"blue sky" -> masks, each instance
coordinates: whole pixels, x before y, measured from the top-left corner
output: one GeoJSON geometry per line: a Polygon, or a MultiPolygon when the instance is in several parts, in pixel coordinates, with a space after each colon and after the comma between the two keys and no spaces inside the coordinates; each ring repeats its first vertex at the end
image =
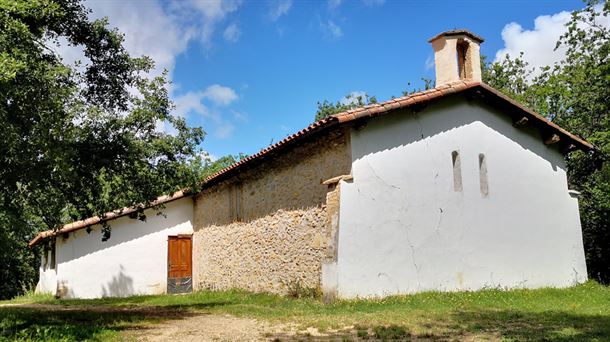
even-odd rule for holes
{"type": "Polygon", "coordinates": [[[133,54],[146,54],[158,61],[157,72],[167,69],[173,82],[171,95],[177,105],[176,114],[184,116],[190,125],[204,127],[207,135],[202,147],[213,156],[240,153],[251,154],[303,128],[312,122],[316,109],[316,102],[325,99],[336,101],[353,92],[367,92],[381,100],[400,95],[402,90],[420,87],[422,77],[433,78],[432,51],[427,39],[447,29],[466,28],[485,38],[481,52],[493,61],[497,55],[526,53],[526,58],[534,67],[550,64],[561,58],[562,51],[553,52],[553,46],[569,16],[568,12],[583,7],[581,1],[414,1],[368,0],[292,1],[288,0],[256,1],[198,1],[184,0],[177,2],[154,0],[125,2],[110,0],[91,0],[86,3],[92,8],[94,17],[108,16],[111,23],[125,33],[127,47],[133,54]]]}

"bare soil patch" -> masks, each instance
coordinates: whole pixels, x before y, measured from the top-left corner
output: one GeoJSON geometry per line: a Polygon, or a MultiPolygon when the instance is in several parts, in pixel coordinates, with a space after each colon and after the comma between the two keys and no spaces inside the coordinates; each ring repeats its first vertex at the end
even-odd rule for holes
{"type": "Polygon", "coordinates": [[[169,320],[150,326],[150,328],[134,330],[125,332],[126,335],[134,338],[139,341],[159,342],[172,340],[178,341],[258,341],[267,339],[265,334],[269,329],[269,325],[252,319],[240,318],[228,315],[210,314],[201,314],[192,316],[169,320]]]}

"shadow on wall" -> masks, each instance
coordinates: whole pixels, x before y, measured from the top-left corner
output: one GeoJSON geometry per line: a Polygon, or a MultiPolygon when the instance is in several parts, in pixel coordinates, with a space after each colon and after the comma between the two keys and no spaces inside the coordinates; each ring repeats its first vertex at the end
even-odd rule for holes
{"type": "Polygon", "coordinates": [[[307,141],[282,152],[276,157],[266,160],[230,179],[225,182],[205,190],[196,199],[195,209],[199,227],[211,225],[225,225],[234,222],[250,222],[282,210],[291,211],[319,207],[325,203],[328,186],[321,183],[331,178],[351,173],[351,157],[348,142],[349,137],[344,130],[337,130],[329,133],[324,133],[311,138],[307,141]]]}
{"type": "Polygon", "coordinates": [[[112,229],[110,238],[106,241],[102,241],[101,226],[97,225],[92,226],[92,230],[88,233],[83,229],[70,234],[68,238],[57,237],[59,251],[57,255],[57,263],[59,264],[71,261],[112,247],[155,234],[172,227],[183,225],[191,220],[192,202],[191,198],[186,198],[167,204],[165,208],[161,209],[163,215],[157,214],[156,210],[150,209],[145,211],[147,217],[146,221],[142,221],[125,216],[112,221],[110,224],[112,229]],[[188,204],[184,203],[188,200],[188,204]]]}
{"type": "Polygon", "coordinates": [[[352,145],[353,161],[358,160],[366,156],[385,150],[391,150],[398,147],[413,144],[473,123],[479,122],[515,143],[525,150],[530,151],[545,161],[556,171],[564,167],[563,154],[555,152],[556,147],[544,145],[541,133],[534,126],[527,126],[518,128],[514,127],[510,116],[485,103],[468,101],[462,96],[455,96],[432,104],[419,113],[413,113],[409,111],[403,111],[387,117],[371,120],[368,128],[376,128],[379,139],[374,139],[375,143],[357,147],[352,145]],[[400,123],[405,121],[410,121],[405,124],[400,123]]]}
{"type": "Polygon", "coordinates": [[[112,278],[112,279],[107,285],[102,287],[102,297],[125,297],[135,295],[133,285],[133,279],[124,273],[124,267],[120,264],[120,270],[118,274],[112,278]]]}

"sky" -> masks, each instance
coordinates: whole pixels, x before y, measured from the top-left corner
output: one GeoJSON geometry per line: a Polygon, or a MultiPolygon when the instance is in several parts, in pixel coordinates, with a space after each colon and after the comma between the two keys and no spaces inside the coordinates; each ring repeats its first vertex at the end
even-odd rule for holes
{"type": "MultiPolygon", "coordinates": [[[[203,127],[207,134],[201,147],[214,158],[229,154],[251,154],[304,128],[313,121],[319,100],[341,101],[349,93],[374,95],[381,101],[401,95],[402,91],[422,87],[421,77],[434,78],[433,52],[428,39],[447,29],[465,28],[485,38],[480,51],[490,60],[497,60],[508,54],[516,57],[522,50],[526,60],[534,67],[549,65],[561,59],[564,51],[554,51],[555,44],[570,16],[569,12],[584,7],[579,0],[542,0],[454,1],[332,0],[307,1],[287,0],[224,1],[178,0],[88,0],[84,3],[92,9],[91,18],[108,17],[110,24],[125,34],[125,46],[134,55],[148,55],[156,61],[156,75],[167,69],[171,80],[170,95],[176,105],[175,114],[185,117],[189,125],[203,127]]],[[[79,52],[66,46],[61,52],[67,60],[79,59],[79,52]]]]}

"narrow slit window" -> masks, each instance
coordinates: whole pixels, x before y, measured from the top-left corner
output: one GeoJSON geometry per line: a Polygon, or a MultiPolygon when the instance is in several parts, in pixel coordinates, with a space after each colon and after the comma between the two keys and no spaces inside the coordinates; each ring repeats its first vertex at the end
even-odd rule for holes
{"type": "Polygon", "coordinates": [[[55,270],[56,266],[56,247],[54,243],[52,245],[51,243],[50,255],[51,253],[50,260],[50,267],[48,267],[52,270],[55,270]]]}
{"type": "Polygon", "coordinates": [[[230,219],[233,221],[242,221],[242,203],[241,199],[242,191],[242,183],[236,183],[231,186],[228,191],[229,197],[229,209],[230,219]]]}
{"type": "Polygon", "coordinates": [[[480,184],[480,188],[481,196],[484,197],[488,197],[489,193],[488,175],[485,155],[481,153],[480,155],[479,153],[479,168],[480,184]]]}
{"type": "Polygon", "coordinates": [[[463,190],[462,182],[461,167],[461,163],[460,156],[458,151],[453,151],[452,154],[453,177],[453,185],[454,191],[459,192],[463,190]]]}
{"type": "Polygon", "coordinates": [[[45,272],[48,268],[49,257],[50,251],[49,245],[45,245],[44,249],[43,250],[43,270],[45,270],[45,272]]]}
{"type": "Polygon", "coordinates": [[[470,78],[470,75],[467,75],[466,65],[466,61],[468,52],[468,43],[464,41],[458,41],[456,48],[457,48],[458,73],[460,79],[463,79],[470,78]]]}
{"type": "Polygon", "coordinates": [[[237,183],[235,189],[235,203],[236,213],[235,217],[236,221],[242,221],[242,183],[237,183]]]}

